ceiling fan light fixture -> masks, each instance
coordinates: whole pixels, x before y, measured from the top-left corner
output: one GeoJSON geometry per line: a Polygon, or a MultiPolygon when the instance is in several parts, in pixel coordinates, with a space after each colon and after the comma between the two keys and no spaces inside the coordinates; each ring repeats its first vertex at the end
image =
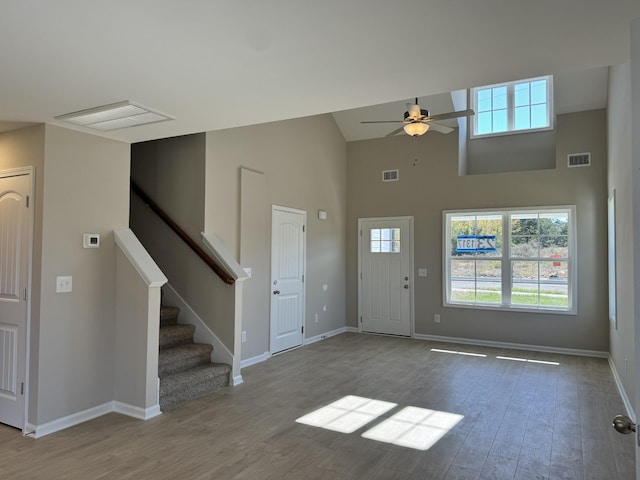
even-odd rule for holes
{"type": "Polygon", "coordinates": [[[419,122],[413,122],[411,123],[405,124],[403,128],[406,134],[413,136],[420,136],[426,133],[429,129],[429,125],[425,123],[419,122]]]}

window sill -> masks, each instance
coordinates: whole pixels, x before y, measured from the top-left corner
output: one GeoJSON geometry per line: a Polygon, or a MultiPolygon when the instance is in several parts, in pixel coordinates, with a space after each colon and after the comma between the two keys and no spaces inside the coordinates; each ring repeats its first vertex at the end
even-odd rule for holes
{"type": "Polygon", "coordinates": [[[477,140],[487,138],[491,138],[507,136],[514,135],[531,134],[536,133],[546,132],[554,130],[553,126],[546,127],[533,129],[509,130],[511,131],[500,132],[485,134],[474,134],[472,131],[469,136],[469,140],[477,140]]]}
{"type": "Polygon", "coordinates": [[[566,315],[577,316],[577,309],[569,309],[569,310],[549,308],[541,308],[521,307],[501,305],[481,304],[449,303],[444,302],[443,305],[444,308],[458,308],[480,310],[484,310],[499,311],[515,313],[530,313],[558,315],[566,315]]]}

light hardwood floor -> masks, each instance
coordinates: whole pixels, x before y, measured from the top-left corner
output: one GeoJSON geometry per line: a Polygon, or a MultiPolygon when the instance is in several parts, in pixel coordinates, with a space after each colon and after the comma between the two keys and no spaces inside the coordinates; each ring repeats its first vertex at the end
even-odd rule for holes
{"type": "Polygon", "coordinates": [[[289,352],[243,370],[244,384],[218,392],[145,422],[111,414],[40,439],[23,438],[18,431],[0,425],[0,479],[404,479],[634,479],[634,437],[617,434],[610,426],[613,416],[625,412],[606,360],[580,357],[448,344],[369,335],[344,334],[289,352]],[[465,417],[431,448],[424,451],[363,438],[361,434],[409,406],[458,414],[465,417]],[[396,403],[396,407],[355,432],[347,434],[297,423],[296,419],[349,395],[396,403]],[[556,362],[560,365],[496,359],[498,356],[556,362]],[[482,357],[432,351],[432,348],[486,355],[482,357]]]}

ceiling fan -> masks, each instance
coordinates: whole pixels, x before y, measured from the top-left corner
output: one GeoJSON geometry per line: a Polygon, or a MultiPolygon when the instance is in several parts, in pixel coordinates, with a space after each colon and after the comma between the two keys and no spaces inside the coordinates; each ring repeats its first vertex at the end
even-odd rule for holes
{"type": "Polygon", "coordinates": [[[435,115],[431,116],[427,110],[421,109],[418,103],[417,97],[414,104],[407,103],[407,110],[404,114],[404,120],[382,121],[361,121],[362,124],[377,123],[402,123],[403,125],[386,135],[386,137],[393,136],[403,131],[408,135],[416,137],[424,134],[430,129],[444,134],[449,133],[455,129],[436,123],[437,120],[445,120],[473,115],[476,113],[471,109],[458,111],[435,115]]]}

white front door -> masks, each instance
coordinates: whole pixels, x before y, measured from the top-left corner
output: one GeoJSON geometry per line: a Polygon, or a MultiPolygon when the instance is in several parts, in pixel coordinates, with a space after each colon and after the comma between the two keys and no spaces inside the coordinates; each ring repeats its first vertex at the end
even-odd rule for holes
{"type": "Polygon", "coordinates": [[[305,292],[304,285],[305,261],[305,234],[306,212],[298,210],[274,206],[272,210],[272,246],[271,275],[271,335],[270,350],[272,354],[302,345],[303,341],[304,309],[305,292]]]}
{"type": "Polygon", "coordinates": [[[407,336],[411,336],[412,300],[412,217],[398,217],[397,218],[363,219],[359,220],[360,232],[360,265],[359,296],[361,331],[366,332],[407,336]]]}
{"type": "Polygon", "coordinates": [[[29,174],[5,176],[0,171],[0,422],[22,429],[24,428],[25,416],[24,386],[26,370],[27,293],[29,267],[30,217],[27,199],[30,191],[31,179],[29,174]]]}

